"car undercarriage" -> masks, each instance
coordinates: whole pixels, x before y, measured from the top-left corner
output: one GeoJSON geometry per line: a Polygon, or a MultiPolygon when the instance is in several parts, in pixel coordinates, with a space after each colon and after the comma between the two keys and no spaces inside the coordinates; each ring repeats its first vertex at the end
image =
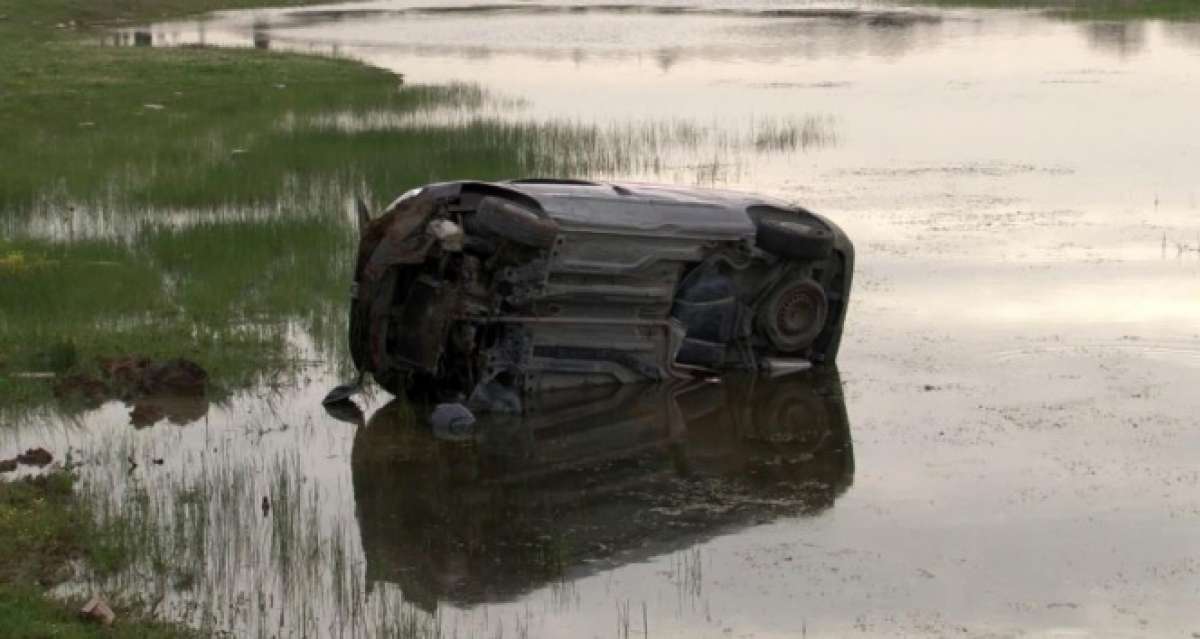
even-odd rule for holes
{"type": "Polygon", "coordinates": [[[736,370],[780,374],[834,362],[839,348],[853,270],[853,245],[833,223],[802,208],[755,196],[688,188],[549,180],[502,182],[457,182],[434,184],[406,193],[372,221],[364,212],[351,309],[350,346],[355,364],[391,393],[437,402],[462,402],[475,411],[521,413],[531,393],[583,385],[656,381],[736,370]]]}

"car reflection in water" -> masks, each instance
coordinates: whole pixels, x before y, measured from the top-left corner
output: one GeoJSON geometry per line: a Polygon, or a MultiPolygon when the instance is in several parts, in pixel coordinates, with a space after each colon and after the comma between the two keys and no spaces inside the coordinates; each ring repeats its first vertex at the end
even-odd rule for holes
{"type": "Polygon", "coordinates": [[[769,522],[778,517],[816,514],[830,507],[853,480],[853,452],[840,381],[834,369],[779,378],[729,377],[720,382],[593,387],[541,395],[524,417],[482,416],[468,441],[438,440],[404,403],[396,400],[379,409],[356,435],[352,455],[353,483],[369,587],[381,581],[397,584],[408,600],[431,610],[441,601],[462,605],[510,600],[540,585],[675,551],[738,528],[769,522]]]}

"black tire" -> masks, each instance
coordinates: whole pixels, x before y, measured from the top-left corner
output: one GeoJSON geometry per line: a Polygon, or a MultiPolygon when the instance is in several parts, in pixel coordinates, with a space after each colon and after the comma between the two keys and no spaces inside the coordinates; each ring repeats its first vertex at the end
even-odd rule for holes
{"type": "Polygon", "coordinates": [[[481,200],[472,218],[475,226],[497,236],[525,245],[540,248],[550,248],[554,244],[559,230],[557,225],[553,220],[540,216],[528,209],[503,199],[494,197],[486,197],[481,200]]]}
{"type": "Polygon", "coordinates": [[[824,330],[828,317],[828,300],[821,286],[811,279],[795,279],[781,284],[771,294],[759,310],[758,321],[760,329],[774,347],[783,353],[798,353],[809,347],[824,330]]]}
{"type": "Polygon", "coordinates": [[[799,260],[813,260],[826,258],[831,254],[834,244],[834,232],[815,219],[810,222],[795,220],[760,219],[757,226],[755,245],[760,249],[781,257],[799,260]]]}

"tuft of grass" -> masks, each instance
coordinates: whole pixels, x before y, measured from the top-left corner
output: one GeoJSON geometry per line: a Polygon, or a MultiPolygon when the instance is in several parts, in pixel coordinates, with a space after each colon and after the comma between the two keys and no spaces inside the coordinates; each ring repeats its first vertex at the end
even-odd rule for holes
{"type": "Polygon", "coordinates": [[[130,620],[123,617],[126,611],[120,611],[118,620],[112,627],[105,627],[80,619],[71,608],[61,603],[48,599],[39,588],[0,583],[0,625],[6,639],[135,639],[178,639],[198,637],[203,635],[185,627],[139,619],[130,620]]]}
{"type": "Polygon", "coordinates": [[[51,584],[61,580],[61,569],[66,562],[79,554],[84,541],[83,533],[87,528],[87,518],[74,506],[71,476],[63,471],[23,480],[0,482],[0,539],[4,540],[0,545],[0,583],[51,584]]]}
{"type": "Polygon", "coordinates": [[[121,533],[96,526],[88,509],[73,492],[74,479],[68,471],[58,470],[37,477],[0,482],[0,554],[0,628],[5,639],[29,639],[50,637],[77,638],[167,638],[200,636],[187,628],[145,620],[136,609],[118,609],[118,623],[108,628],[81,620],[74,612],[80,601],[61,602],[48,597],[44,589],[72,575],[70,561],[96,556],[95,539],[112,538],[121,533]]]}

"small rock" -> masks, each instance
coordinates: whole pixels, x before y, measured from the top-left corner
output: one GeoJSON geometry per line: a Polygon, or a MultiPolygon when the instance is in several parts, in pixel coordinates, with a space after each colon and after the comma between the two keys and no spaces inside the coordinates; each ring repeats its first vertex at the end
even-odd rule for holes
{"type": "Polygon", "coordinates": [[[96,594],[80,609],[80,617],[94,621],[106,626],[111,625],[115,619],[115,614],[104,600],[96,594]]]}
{"type": "Polygon", "coordinates": [[[163,110],[166,108],[164,105],[155,103],[147,103],[143,104],[143,108],[151,110],[163,110]]]}
{"type": "Polygon", "coordinates": [[[268,496],[263,496],[261,504],[261,508],[264,518],[268,516],[270,511],[270,502],[268,496]]]}
{"type": "Polygon", "coordinates": [[[231,151],[231,155],[235,155],[233,156],[245,154],[249,152],[245,149],[240,148],[236,148],[231,151]]]}
{"type": "Polygon", "coordinates": [[[42,467],[50,464],[53,460],[52,454],[43,448],[38,448],[28,449],[25,453],[18,455],[16,459],[20,464],[31,465],[42,467]]]}

